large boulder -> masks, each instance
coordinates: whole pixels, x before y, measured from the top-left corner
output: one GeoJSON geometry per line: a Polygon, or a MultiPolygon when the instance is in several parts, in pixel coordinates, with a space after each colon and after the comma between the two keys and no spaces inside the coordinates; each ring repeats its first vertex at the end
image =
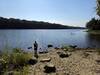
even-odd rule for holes
{"type": "Polygon", "coordinates": [[[49,73],[56,72],[56,68],[55,65],[51,64],[48,64],[44,66],[44,71],[45,73],[49,73]]]}
{"type": "Polygon", "coordinates": [[[59,55],[61,58],[68,57],[69,57],[69,55],[64,53],[59,55]]]}
{"type": "Polygon", "coordinates": [[[50,44],[49,43],[48,48],[52,47],[54,46],[50,44]]]}
{"type": "Polygon", "coordinates": [[[72,54],[68,52],[67,53],[63,52],[62,52],[57,52],[58,55],[62,58],[68,57],[72,54]]]}
{"type": "Polygon", "coordinates": [[[94,60],[98,63],[96,64],[100,64],[100,59],[96,60],[94,60]]]}

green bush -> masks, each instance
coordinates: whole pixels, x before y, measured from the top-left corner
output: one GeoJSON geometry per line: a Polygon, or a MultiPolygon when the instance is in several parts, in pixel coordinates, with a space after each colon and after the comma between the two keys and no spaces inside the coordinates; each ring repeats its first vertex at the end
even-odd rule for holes
{"type": "Polygon", "coordinates": [[[65,51],[69,51],[71,49],[70,46],[62,46],[62,49],[65,51]]]}
{"type": "Polygon", "coordinates": [[[16,48],[14,49],[13,50],[10,54],[10,52],[3,52],[0,58],[0,72],[4,72],[3,71],[5,72],[11,70],[9,69],[14,70],[20,70],[23,72],[24,71],[24,67],[28,65],[27,63],[32,57],[32,53],[22,51],[21,49],[16,48]],[[13,67],[12,69],[10,68],[13,67]],[[21,70],[21,69],[22,69],[23,70],[21,70]]]}
{"type": "Polygon", "coordinates": [[[65,52],[70,51],[70,52],[75,51],[73,50],[75,49],[70,46],[62,46],[62,48],[65,52]]]}
{"type": "Polygon", "coordinates": [[[31,60],[32,55],[31,57],[31,54],[27,53],[13,53],[12,56],[12,61],[11,62],[16,65],[20,66],[23,65],[24,66],[27,62],[30,58],[31,60]]]}
{"type": "Polygon", "coordinates": [[[12,52],[15,53],[23,53],[24,51],[19,48],[14,48],[12,52]]]}

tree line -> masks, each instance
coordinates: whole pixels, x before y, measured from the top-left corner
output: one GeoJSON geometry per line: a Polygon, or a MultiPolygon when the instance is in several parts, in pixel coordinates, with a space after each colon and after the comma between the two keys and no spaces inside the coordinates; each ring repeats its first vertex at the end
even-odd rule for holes
{"type": "Polygon", "coordinates": [[[88,22],[87,22],[86,26],[88,29],[95,30],[100,30],[100,19],[97,19],[93,18],[88,22]]]}
{"type": "Polygon", "coordinates": [[[96,0],[96,13],[99,17],[98,19],[92,18],[88,23],[87,21],[86,27],[89,29],[96,30],[100,30],[100,0],[96,0]]]}
{"type": "Polygon", "coordinates": [[[8,18],[0,17],[0,29],[67,29],[71,28],[70,29],[75,28],[79,28],[81,27],[76,27],[61,25],[62,24],[51,23],[40,21],[31,21],[18,19],[12,18],[8,18]]]}

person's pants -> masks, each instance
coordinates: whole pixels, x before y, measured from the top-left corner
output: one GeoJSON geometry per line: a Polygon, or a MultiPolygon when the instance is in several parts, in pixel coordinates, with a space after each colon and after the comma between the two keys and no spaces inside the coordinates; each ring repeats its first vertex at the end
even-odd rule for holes
{"type": "Polygon", "coordinates": [[[37,50],[34,50],[34,57],[38,58],[37,50]]]}

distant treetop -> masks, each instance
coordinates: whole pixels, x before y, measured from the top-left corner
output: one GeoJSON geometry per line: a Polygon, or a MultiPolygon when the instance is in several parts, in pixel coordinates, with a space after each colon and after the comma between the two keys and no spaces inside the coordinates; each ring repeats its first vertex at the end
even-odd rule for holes
{"type": "Polygon", "coordinates": [[[33,21],[23,20],[12,18],[8,18],[10,19],[6,18],[0,17],[0,29],[69,29],[76,28],[80,28],[82,27],[77,27],[67,26],[59,24],[46,22],[40,21],[33,21]]]}

